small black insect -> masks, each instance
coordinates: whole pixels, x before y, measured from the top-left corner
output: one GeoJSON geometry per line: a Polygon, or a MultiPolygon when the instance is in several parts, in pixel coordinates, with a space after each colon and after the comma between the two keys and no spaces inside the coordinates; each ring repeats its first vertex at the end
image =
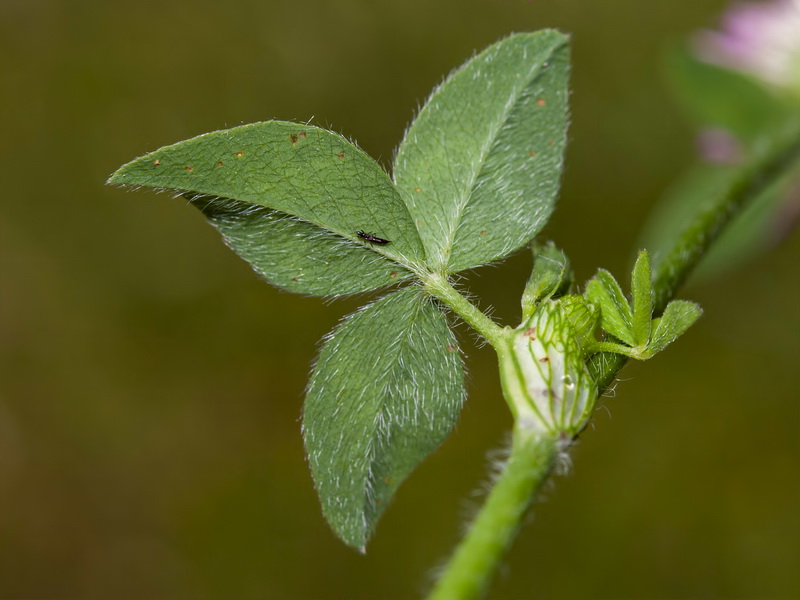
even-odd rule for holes
{"type": "Polygon", "coordinates": [[[367,241],[380,245],[386,245],[390,243],[390,241],[382,238],[377,237],[371,234],[367,233],[362,230],[355,232],[359,237],[367,241]]]}

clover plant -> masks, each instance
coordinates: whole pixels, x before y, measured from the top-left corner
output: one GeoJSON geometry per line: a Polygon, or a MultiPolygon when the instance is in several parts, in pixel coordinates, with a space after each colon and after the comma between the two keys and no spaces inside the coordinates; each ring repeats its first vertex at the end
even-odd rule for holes
{"type": "Polygon", "coordinates": [[[685,332],[702,314],[696,303],[672,299],[678,287],[737,210],[798,157],[796,135],[756,152],[709,209],[690,219],[655,261],[642,249],[633,268],[629,295],[610,272],[602,269],[584,286],[575,286],[568,258],[553,242],[533,242],[552,214],[559,191],[569,119],[569,37],[553,30],[510,35],[469,60],[434,90],[400,142],[390,176],[357,146],[338,134],[309,124],[269,121],[214,132],[158,149],[121,167],[108,181],[115,185],[173,190],[202,211],[227,244],[269,282],[293,293],[333,297],[377,290],[381,295],[348,317],[327,336],[311,373],[303,413],[303,432],[308,459],[324,515],[337,536],[362,552],[401,482],[451,433],[466,398],[464,366],[453,324],[460,320],[472,328],[497,351],[503,394],[514,419],[510,455],[486,502],[430,595],[433,599],[467,599],[482,596],[539,488],[591,418],[597,399],[627,358],[648,360],[685,332]],[[454,283],[456,274],[502,259],[529,245],[536,260],[521,299],[523,319],[517,326],[499,325],[478,309],[454,283]]]}

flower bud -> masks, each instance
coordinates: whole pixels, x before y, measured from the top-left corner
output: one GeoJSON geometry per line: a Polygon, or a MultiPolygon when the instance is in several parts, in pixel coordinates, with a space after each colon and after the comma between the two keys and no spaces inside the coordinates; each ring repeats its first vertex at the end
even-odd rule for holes
{"type": "Polygon", "coordinates": [[[586,302],[579,296],[567,296],[560,300],[545,301],[537,305],[531,317],[512,334],[506,353],[501,353],[501,376],[504,390],[520,425],[544,433],[574,437],[586,426],[599,393],[586,365],[582,344],[597,327],[599,314],[595,306],[586,302]]]}

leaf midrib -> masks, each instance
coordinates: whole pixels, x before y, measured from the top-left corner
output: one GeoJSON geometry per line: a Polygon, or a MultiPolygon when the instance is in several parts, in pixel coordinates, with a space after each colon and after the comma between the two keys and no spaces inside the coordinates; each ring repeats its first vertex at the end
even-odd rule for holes
{"type": "MultiPolygon", "coordinates": [[[[419,273],[423,271],[423,267],[418,263],[401,254],[391,251],[390,245],[384,246],[360,243],[357,238],[348,236],[344,232],[334,229],[315,220],[306,219],[286,210],[263,204],[259,204],[251,201],[204,193],[192,189],[170,188],[165,188],[165,191],[177,192],[177,195],[186,197],[191,202],[204,199],[243,203],[256,208],[265,209],[285,214],[298,221],[313,225],[363,249],[372,251],[386,258],[395,264],[414,273],[419,273]]],[[[410,211],[403,201],[404,207],[410,218],[410,211]]],[[[418,237],[419,235],[415,225],[415,232],[418,237]]],[[[126,183],[122,187],[129,187],[126,183]]]]}
{"type": "Polygon", "coordinates": [[[451,220],[450,230],[447,235],[447,243],[444,247],[444,251],[447,257],[447,262],[445,269],[452,263],[452,249],[458,229],[461,224],[462,217],[468,206],[476,182],[496,141],[498,134],[502,129],[507,121],[509,115],[517,104],[523,91],[536,80],[541,73],[541,66],[550,59],[556,50],[562,46],[563,41],[552,46],[544,58],[531,67],[522,85],[518,87],[504,109],[501,117],[497,121],[497,126],[493,128],[489,141],[482,145],[478,167],[474,169],[468,185],[464,189],[463,197],[456,203],[455,219],[451,220]]]}
{"type": "MultiPolygon", "coordinates": [[[[418,294],[415,299],[415,305],[413,313],[407,321],[403,331],[398,336],[399,341],[396,346],[396,350],[391,354],[393,358],[402,354],[407,347],[413,346],[410,337],[411,332],[422,310],[425,299],[418,294]]],[[[369,491],[377,480],[373,472],[374,467],[377,461],[375,459],[375,450],[378,441],[376,436],[372,434],[368,447],[369,465],[367,470],[366,485],[364,489],[364,499],[362,505],[363,514],[366,514],[368,508],[371,509],[376,506],[374,499],[370,500],[369,495],[369,491]]],[[[381,396],[380,408],[376,413],[376,418],[385,413],[387,404],[386,400],[387,394],[383,393],[381,396]]],[[[394,373],[396,366],[393,361],[390,374],[394,373]]],[[[382,386],[380,391],[385,391],[386,387],[382,386]]]]}

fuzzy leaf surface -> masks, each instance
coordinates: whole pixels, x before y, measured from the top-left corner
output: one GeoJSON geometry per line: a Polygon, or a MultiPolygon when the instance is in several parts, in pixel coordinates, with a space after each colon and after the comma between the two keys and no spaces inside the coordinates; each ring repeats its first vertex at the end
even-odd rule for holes
{"type": "Polygon", "coordinates": [[[304,411],[305,442],[312,473],[325,516],[338,536],[349,545],[363,548],[378,519],[405,477],[444,440],[455,424],[464,399],[463,367],[456,341],[441,308],[418,287],[411,286],[383,298],[348,317],[325,341],[310,381],[304,411]]]}
{"type": "Polygon", "coordinates": [[[647,350],[650,355],[658,353],[680,336],[702,315],[702,309],[692,301],[676,300],[669,303],[660,319],[655,320],[652,338],[647,350]]]}
{"type": "MultiPolygon", "coordinates": [[[[228,222],[235,222],[229,243],[234,250],[252,257],[254,243],[261,234],[268,245],[272,234],[278,237],[278,244],[289,260],[303,262],[309,255],[304,247],[310,241],[324,239],[331,243],[318,243],[310,255],[347,267],[358,261],[367,262],[357,271],[366,277],[360,287],[350,281],[342,288],[325,289],[320,285],[309,289],[286,287],[309,293],[337,294],[372,289],[386,284],[387,273],[396,271],[395,265],[409,266],[421,263],[423,255],[422,245],[409,212],[388,176],[369,156],[339,135],[313,126],[277,121],[268,121],[205,134],[158,150],[124,165],[108,181],[112,184],[170,189],[199,200],[204,197],[239,201],[228,222]],[[303,223],[299,225],[282,225],[281,233],[275,234],[274,222],[266,224],[253,217],[268,215],[258,207],[274,210],[303,223]],[[358,236],[359,230],[388,241],[388,245],[378,245],[358,236]],[[341,260],[342,247],[348,247],[348,258],[341,260]],[[384,261],[365,257],[378,254],[384,261]],[[248,238],[247,244],[236,243],[240,238],[248,238]],[[246,219],[247,205],[253,210],[246,219]]],[[[216,214],[223,235],[228,224],[220,215],[223,208],[218,204],[216,214]]],[[[275,276],[276,284],[284,278],[275,276]]]]}
{"type": "Polygon", "coordinates": [[[381,254],[372,251],[362,243],[354,243],[315,225],[267,208],[232,200],[202,198],[191,202],[203,212],[210,222],[221,234],[226,244],[253,267],[256,272],[275,285],[292,292],[324,296],[357,293],[393,284],[411,278],[412,273],[381,254]]]}
{"type": "Polygon", "coordinates": [[[435,270],[455,272],[502,258],[528,242],[542,229],[553,209],[560,184],[567,125],[569,55],[568,38],[555,30],[546,30],[534,33],[515,34],[487,48],[452,74],[435,90],[407,132],[394,161],[394,179],[416,223],[425,248],[428,266],[435,270]]]}

